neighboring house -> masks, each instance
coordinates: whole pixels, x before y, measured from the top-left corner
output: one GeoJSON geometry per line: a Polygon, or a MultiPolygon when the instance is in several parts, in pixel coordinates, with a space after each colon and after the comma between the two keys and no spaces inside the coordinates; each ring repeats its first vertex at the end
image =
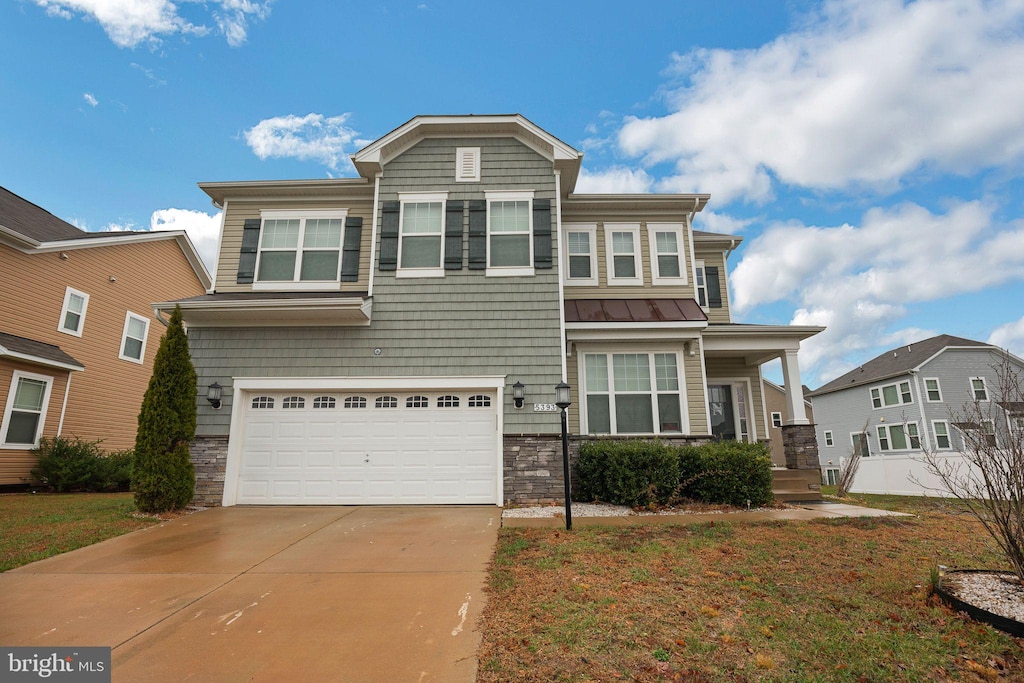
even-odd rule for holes
{"type": "Polygon", "coordinates": [[[0,427],[0,485],[29,484],[36,458],[30,453],[42,437],[64,436],[103,441],[101,447],[110,451],[134,446],[139,408],[152,371],[153,358],[162,333],[160,325],[154,326],[152,302],[202,293],[209,288],[210,278],[184,232],[84,232],[7,190],[0,187],[0,404],[4,410],[0,427]]]}
{"type": "Polygon", "coordinates": [[[851,491],[911,495],[935,494],[938,482],[928,474],[921,459],[925,451],[933,451],[942,459],[961,459],[964,430],[983,430],[995,439],[1008,418],[1018,418],[1019,406],[1000,403],[998,369],[1006,358],[1018,372],[1024,372],[1024,362],[993,345],[948,335],[941,335],[889,350],[809,394],[813,402],[821,461],[841,464],[857,449],[863,456],[851,491]],[[979,401],[983,412],[993,417],[978,424],[957,420],[956,414],[973,401],[979,401]]]}
{"type": "MultiPolygon", "coordinates": [[[[768,436],[773,466],[786,468],[785,452],[783,447],[782,428],[786,423],[787,419],[786,393],[784,388],[768,380],[764,380],[765,404],[768,415],[768,436]]],[[[814,425],[814,418],[811,401],[805,398],[804,407],[806,416],[810,423],[814,425]]],[[[805,395],[810,392],[805,385],[803,389],[805,395]]],[[[826,463],[822,462],[823,470],[826,463]]]]}
{"type": "MultiPolygon", "coordinates": [[[[819,469],[801,391],[797,353],[801,341],[823,328],[736,324],[730,315],[726,259],[741,239],[693,230],[693,217],[706,206],[708,195],[583,195],[574,193],[583,155],[519,115],[416,117],[352,156],[359,178],[292,181],[216,182],[199,185],[224,212],[220,256],[214,292],[180,302],[201,387],[213,400],[200,400],[197,438],[193,449],[199,501],[207,504],[400,503],[521,503],[562,499],[560,423],[554,388],[561,380],[571,384],[570,430],[575,434],[702,440],[712,438],[760,440],[768,435],[760,365],[782,357],[790,401],[788,429],[796,444],[791,465],[819,469]]],[[[165,314],[176,302],[156,305],[165,314]]]]}

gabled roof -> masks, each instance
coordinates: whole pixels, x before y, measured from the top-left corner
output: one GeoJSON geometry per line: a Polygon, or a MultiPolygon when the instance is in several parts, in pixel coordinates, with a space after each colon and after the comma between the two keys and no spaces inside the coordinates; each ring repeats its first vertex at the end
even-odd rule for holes
{"type": "Polygon", "coordinates": [[[53,367],[76,371],[84,370],[84,366],[57,346],[26,338],[0,332],[0,357],[7,357],[53,367]]]}
{"type": "Polygon", "coordinates": [[[36,205],[0,186],[0,228],[24,236],[37,243],[56,240],[79,239],[88,234],[36,205]]]}
{"type": "Polygon", "coordinates": [[[962,348],[966,347],[999,349],[989,344],[945,334],[891,349],[870,360],[859,367],[827,383],[809,395],[818,396],[848,388],[867,384],[908,373],[922,365],[947,348],[962,348]]]}

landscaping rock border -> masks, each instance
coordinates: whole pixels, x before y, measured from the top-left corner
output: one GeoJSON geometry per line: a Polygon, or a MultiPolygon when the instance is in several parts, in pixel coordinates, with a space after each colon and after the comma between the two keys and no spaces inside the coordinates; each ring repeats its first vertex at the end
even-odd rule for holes
{"type": "Polygon", "coordinates": [[[947,570],[934,590],[942,601],[954,609],[965,613],[973,619],[990,625],[999,630],[1016,637],[1024,637],[1024,622],[1010,616],[1010,611],[1019,615],[1024,608],[1024,586],[1011,584],[1000,581],[999,576],[1014,576],[1007,572],[981,569],[947,570]],[[1016,605],[1016,610],[1009,610],[1005,607],[1009,601],[1016,605]],[[992,578],[999,582],[994,584],[992,578]]]}

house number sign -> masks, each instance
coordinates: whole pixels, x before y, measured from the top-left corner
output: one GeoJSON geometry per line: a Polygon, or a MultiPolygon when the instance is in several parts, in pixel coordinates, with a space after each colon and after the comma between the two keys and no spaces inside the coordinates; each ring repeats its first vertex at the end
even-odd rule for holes
{"type": "Polygon", "coordinates": [[[534,412],[558,412],[559,410],[558,405],[551,403],[534,403],[534,412]]]}

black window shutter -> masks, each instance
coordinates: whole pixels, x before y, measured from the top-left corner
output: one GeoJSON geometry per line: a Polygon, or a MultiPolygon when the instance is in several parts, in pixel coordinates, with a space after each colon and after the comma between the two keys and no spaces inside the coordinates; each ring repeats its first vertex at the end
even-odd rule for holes
{"type": "Polygon", "coordinates": [[[719,277],[719,268],[712,266],[705,266],[705,276],[708,299],[708,306],[711,308],[723,308],[722,302],[721,287],[719,277]]]}
{"type": "Polygon", "coordinates": [[[487,269],[487,241],[486,218],[486,200],[469,200],[468,204],[469,208],[469,252],[468,267],[472,270],[487,269]]]}
{"type": "Polygon", "coordinates": [[[236,283],[241,284],[250,284],[254,282],[256,262],[262,221],[258,219],[246,219],[244,222],[241,248],[236,283]]]}
{"type": "Polygon", "coordinates": [[[445,259],[444,266],[446,270],[462,270],[463,238],[463,201],[447,201],[446,206],[445,239],[445,259]]]}
{"type": "Polygon", "coordinates": [[[345,221],[343,246],[342,251],[341,282],[354,282],[358,280],[362,227],[362,217],[347,217],[345,221]]]}
{"type": "Polygon", "coordinates": [[[533,204],[533,228],[534,250],[534,266],[538,269],[548,269],[552,267],[551,201],[546,199],[534,199],[533,204]]]}
{"type": "Polygon", "coordinates": [[[384,201],[382,205],[380,252],[379,259],[379,270],[384,271],[395,271],[397,267],[398,254],[400,201],[384,201]]]}

